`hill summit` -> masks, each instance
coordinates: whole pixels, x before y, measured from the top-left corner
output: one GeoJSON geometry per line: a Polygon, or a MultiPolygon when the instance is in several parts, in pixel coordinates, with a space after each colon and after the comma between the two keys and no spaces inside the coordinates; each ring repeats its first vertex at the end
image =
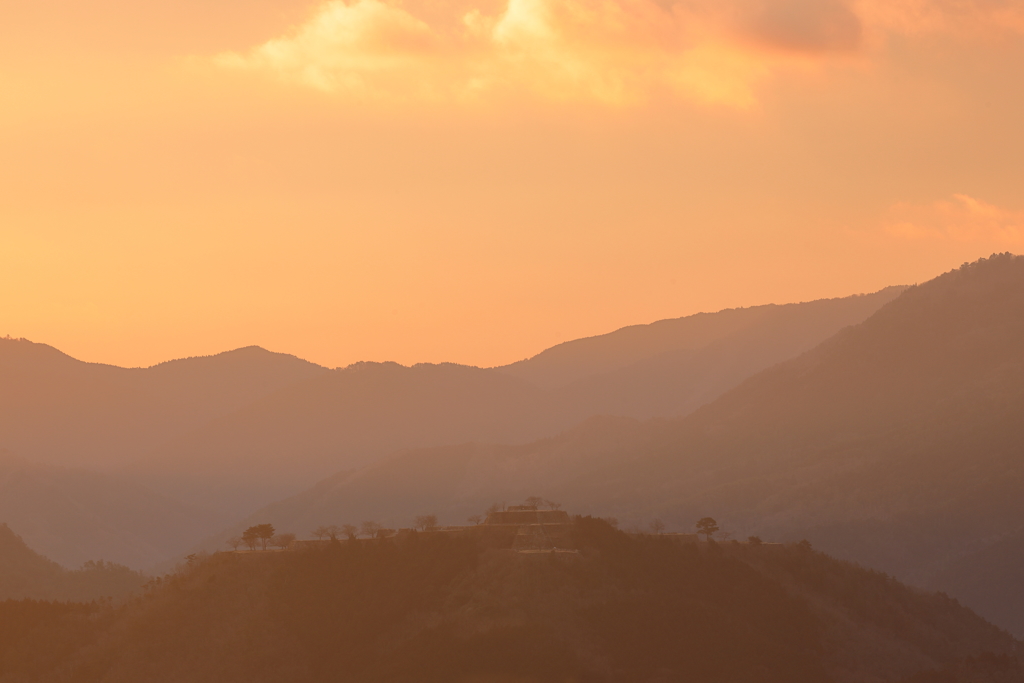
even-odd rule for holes
{"type": "Polygon", "coordinates": [[[579,552],[534,554],[507,549],[510,538],[497,519],[479,534],[430,533],[317,544],[295,552],[223,553],[193,560],[177,574],[155,585],[145,598],[88,619],[70,607],[0,603],[0,624],[33,619],[34,629],[12,631],[13,637],[0,641],[0,663],[11,650],[38,653],[35,659],[18,658],[0,682],[17,680],[119,683],[123,681],[263,682],[288,680],[366,683],[532,682],[536,683],[666,681],[797,683],[852,683],[964,672],[964,677],[936,679],[958,683],[1020,683],[1024,678],[1013,639],[947,597],[916,592],[885,576],[828,558],[805,545],[681,543],[669,537],[624,534],[599,518],[573,517],[567,531],[579,552]]]}

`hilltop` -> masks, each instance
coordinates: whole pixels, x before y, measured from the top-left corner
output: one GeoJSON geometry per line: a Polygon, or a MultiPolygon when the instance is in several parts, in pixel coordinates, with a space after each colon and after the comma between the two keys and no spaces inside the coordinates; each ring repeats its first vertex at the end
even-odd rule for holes
{"type": "Polygon", "coordinates": [[[336,542],[298,552],[243,555],[224,553],[199,559],[131,604],[83,619],[80,612],[19,604],[0,604],[0,623],[35,619],[32,632],[19,631],[5,646],[37,655],[19,660],[0,680],[67,681],[319,681],[386,682],[513,681],[663,681],[817,683],[893,680],[943,668],[977,670],[977,660],[993,665],[999,678],[974,676],[973,683],[1019,683],[1023,679],[1014,640],[947,597],[912,591],[889,577],[834,560],[803,546],[678,543],[663,537],[628,536],[599,519],[577,517],[570,527],[576,554],[523,554],[507,550],[508,537],[413,533],[396,540],[336,542]]]}
{"type": "Polygon", "coordinates": [[[429,510],[458,522],[473,508],[538,493],[577,509],[642,524],[661,517],[671,528],[686,529],[692,520],[711,513],[732,531],[794,540],[806,538],[829,552],[893,574],[915,584],[955,591],[983,614],[1024,636],[1024,574],[1010,570],[1024,526],[1024,430],[1024,258],[1004,254],[970,264],[906,291],[858,325],[847,328],[807,353],[761,372],[690,415],[671,420],[594,419],[555,437],[520,446],[473,444],[406,452],[355,473],[342,473],[297,496],[256,513],[284,526],[319,515],[320,520],[378,518],[388,506],[406,516],[429,510]]]}

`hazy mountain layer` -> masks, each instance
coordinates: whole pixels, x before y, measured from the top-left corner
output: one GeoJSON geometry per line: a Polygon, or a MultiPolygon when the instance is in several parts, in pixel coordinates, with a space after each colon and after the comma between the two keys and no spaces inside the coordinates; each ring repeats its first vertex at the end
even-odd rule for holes
{"type": "MultiPolygon", "coordinates": [[[[859,323],[902,292],[906,287],[889,287],[873,294],[784,305],[768,305],[731,309],[625,327],[610,333],[562,343],[525,360],[498,368],[502,372],[550,389],[568,387],[582,380],[597,379],[597,385],[625,382],[632,372],[645,376],[658,366],[675,370],[688,365],[690,372],[699,372],[703,363],[719,354],[731,355],[733,363],[752,370],[737,376],[731,368],[720,367],[702,377],[711,386],[698,388],[694,394],[708,393],[716,395],[753,372],[807,350],[846,326],[859,323]],[[729,374],[725,377],[714,378],[722,370],[729,374]]],[[[633,408],[629,415],[639,416],[633,408]]]]}
{"type": "Polygon", "coordinates": [[[570,533],[579,554],[523,555],[506,550],[511,538],[478,526],[473,535],[420,534],[397,540],[345,542],[294,553],[221,554],[195,563],[136,602],[87,617],[69,607],[0,603],[0,624],[19,625],[0,641],[0,681],[16,680],[115,683],[121,681],[264,681],[441,682],[462,681],[606,682],[665,681],[804,683],[890,681],[940,668],[967,672],[968,676],[939,678],[950,683],[1020,683],[1024,678],[1013,639],[947,597],[916,592],[885,576],[842,563],[800,546],[681,544],[662,537],[631,538],[597,519],[577,518],[570,533]]]}
{"type": "Polygon", "coordinates": [[[492,370],[449,364],[405,367],[392,363],[362,363],[296,383],[163,446],[148,459],[144,468],[157,467],[163,489],[205,506],[226,505],[249,510],[288,491],[298,490],[337,469],[358,467],[400,449],[468,442],[520,443],[555,434],[591,416],[603,414],[638,417],[686,414],[756,372],[808,349],[845,326],[859,322],[897,295],[901,288],[889,288],[876,294],[798,304],[730,310],[630,328],[602,337],[561,345],[553,352],[557,362],[547,359],[548,351],[523,364],[492,370]],[[563,381],[568,373],[562,366],[570,366],[577,381],[556,389],[542,389],[557,382],[541,378],[546,371],[563,381]],[[572,360],[578,353],[591,376],[582,376],[584,368],[572,360]]]}
{"type": "Polygon", "coordinates": [[[122,598],[141,589],[142,585],[147,581],[146,577],[123,566],[104,562],[86,562],[79,570],[69,571],[32,550],[6,524],[0,523],[0,600],[20,599],[89,601],[101,598],[122,598]]]}
{"type": "Polygon", "coordinates": [[[96,553],[139,567],[181,551],[183,538],[205,523],[198,539],[270,501],[301,490],[329,473],[365,465],[399,449],[468,442],[518,443],[553,435],[594,414],[645,416],[688,412],[754,372],[809,348],[841,327],[858,322],[898,293],[897,287],[874,294],[800,304],[737,309],[630,328],[605,336],[563,345],[514,367],[490,370],[449,364],[403,367],[393,363],[363,363],[332,371],[295,358],[253,347],[204,358],[183,359],[140,370],[79,362],[45,345],[19,340],[0,340],[0,443],[31,462],[70,464],[80,472],[53,489],[57,503],[44,510],[47,489],[37,477],[0,506],[31,543],[64,563],[75,564],[96,553]],[[184,503],[171,513],[154,515],[153,508],[171,505],[113,482],[134,481],[184,503]],[[118,490],[105,499],[89,494],[93,480],[118,490]],[[91,468],[118,472],[117,477],[84,473],[91,468]],[[130,502],[137,499],[141,507],[133,513],[130,502]]]}
{"type": "Polygon", "coordinates": [[[76,360],[49,346],[24,340],[0,339],[0,447],[35,461],[92,468],[134,461],[154,446],[195,429],[220,415],[224,415],[284,386],[328,370],[294,357],[249,347],[212,356],[177,360],[146,368],[124,368],[76,360]]]}
{"type": "Polygon", "coordinates": [[[135,482],[120,476],[53,466],[35,465],[0,451],[0,522],[6,522],[28,540],[32,547],[68,567],[77,567],[87,560],[101,559],[143,568],[165,559],[173,552],[183,552],[214,523],[227,524],[229,520],[196,510],[142,488],[135,482]]]}
{"type": "Polygon", "coordinates": [[[1007,627],[1021,628],[1011,615],[1024,613],[1021,588],[1024,574],[975,567],[972,582],[999,575],[999,587],[969,592],[962,582],[934,583],[962,562],[988,562],[984,549],[1020,533],[1024,524],[1024,281],[1024,259],[1003,255],[967,266],[909,290],[860,325],[846,330],[800,357],[763,372],[683,420],[644,422],[595,420],[559,437],[517,447],[470,445],[408,453],[353,474],[338,477],[252,516],[303,532],[310,523],[337,523],[378,517],[390,508],[397,524],[407,524],[413,513],[432,512],[453,523],[497,500],[515,501],[537,493],[578,509],[614,515],[627,522],[644,523],[659,517],[677,529],[690,528],[697,518],[712,513],[732,532],[795,539],[806,537],[826,549],[923,585],[959,586],[959,594],[972,596],[972,605],[1007,627]]]}

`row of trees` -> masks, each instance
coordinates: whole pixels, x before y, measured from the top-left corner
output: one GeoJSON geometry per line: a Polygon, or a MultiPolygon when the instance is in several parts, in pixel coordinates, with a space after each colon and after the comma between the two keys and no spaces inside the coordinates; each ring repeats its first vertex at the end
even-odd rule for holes
{"type": "MultiPolygon", "coordinates": [[[[235,550],[244,545],[252,550],[274,547],[282,549],[289,547],[296,539],[295,534],[289,533],[276,534],[272,524],[259,524],[247,528],[241,536],[228,539],[227,544],[235,550]]],[[[352,524],[336,525],[321,525],[312,531],[312,536],[321,541],[345,538],[353,540],[359,537],[376,538],[389,534],[393,531],[374,521],[365,521],[358,527],[352,524]]],[[[721,531],[715,519],[711,517],[705,517],[696,522],[697,534],[705,536],[708,541],[721,531]]],[[[415,528],[422,531],[438,528],[438,517],[432,513],[415,517],[415,528]]],[[[539,507],[543,504],[551,509],[560,509],[560,504],[537,497],[526,498],[526,504],[539,507]]],[[[664,533],[665,525],[660,519],[656,519],[649,526],[652,533],[659,534],[664,533]]],[[[487,514],[505,509],[505,505],[496,503],[488,509],[487,514]]],[[[468,520],[475,524],[480,524],[486,518],[481,515],[473,515],[468,520]]],[[[762,543],[761,539],[752,535],[748,540],[752,544],[762,543]]],[[[617,520],[609,520],[615,525],[617,520]]]]}
{"type": "MultiPolygon", "coordinates": [[[[376,538],[392,533],[393,530],[386,528],[374,521],[364,521],[359,527],[352,524],[334,525],[322,525],[315,528],[312,532],[312,536],[318,540],[337,540],[343,538],[354,540],[359,537],[376,538]]],[[[422,531],[430,530],[438,527],[437,515],[427,514],[416,516],[414,527],[422,531]]]]}
{"type": "Polygon", "coordinates": [[[267,550],[269,546],[284,549],[288,547],[295,541],[296,537],[294,533],[285,533],[277,534],[272,524],[260,524],[249,527],[239,536],[230,538],[226,544],[234,550],[246,545],[250,550],[267,550]]]}

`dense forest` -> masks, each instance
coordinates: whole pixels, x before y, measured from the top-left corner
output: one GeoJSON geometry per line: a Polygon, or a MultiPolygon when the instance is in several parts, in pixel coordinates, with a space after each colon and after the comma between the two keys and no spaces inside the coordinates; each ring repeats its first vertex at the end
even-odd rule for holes
{"type": "Polygon", "coordinates": [[[399,539],[332,542],[299,552],[221,553],[193,560],[178,572],[150,584],[146,593],[121,605],[8,601],[0,604],[0,681],[351,681],[355,682],[546,681],[762,681],[767,682],[905,680],[923,683],[1024,682],[1015,640],[947,597],[915,591],[887,576],[831,559],[803,544],[682,543],[665,536],[628,535],[597,518],[575,518],[571,530],[578,553],[519,554],[509,551],[508,530],[483,528],[475,534],[413,533],[399,539]]]}

